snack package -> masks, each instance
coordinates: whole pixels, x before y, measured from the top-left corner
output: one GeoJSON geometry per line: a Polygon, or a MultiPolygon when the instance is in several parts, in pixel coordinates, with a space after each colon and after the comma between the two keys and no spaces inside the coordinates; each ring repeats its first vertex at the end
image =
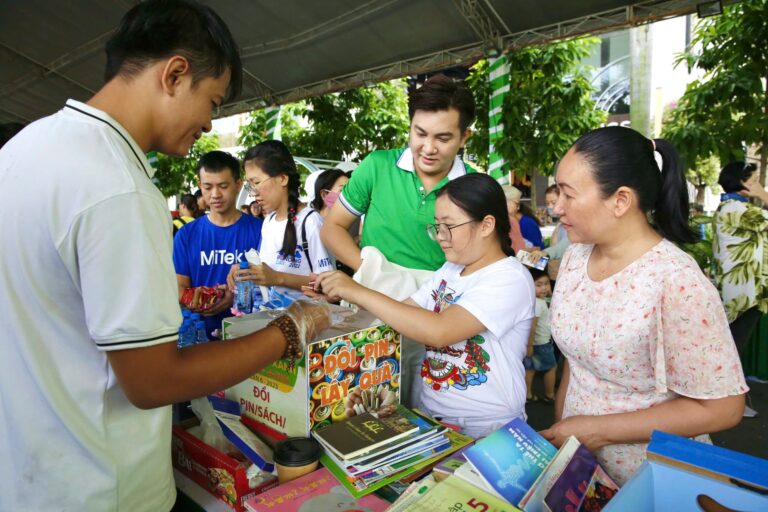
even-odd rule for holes
{"type": "Polygon", "coordinates": [[[224,293],[223,289],[219,288],[201,286],[199,287],[187,288],[183,293],[180,301],[183,306],[189,309],[203,311],[210,309],[216,301],[223,297],[224,293]]]}

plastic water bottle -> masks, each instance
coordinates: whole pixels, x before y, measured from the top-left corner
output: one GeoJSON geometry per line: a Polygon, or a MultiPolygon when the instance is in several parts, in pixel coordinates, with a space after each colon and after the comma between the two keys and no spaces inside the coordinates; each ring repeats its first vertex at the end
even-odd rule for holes
{"type": "MultiPolygon", "coordinates": [[[[236,287],[235,291],[234,304],[235,308],[240,312],[244,314],[249,314],[252,312],[253,304],[252,289],[253,291],[253,283],[248,280],[236,281],[236,287]]],[[[245,270],[249,268],[249,262],[244,260],[240,262],[240,269],[245,270]]]]}
{"type": "Polygon", "coordinates": [[[178,342],[178,347],[183,348],[194,344],[194,327],[190,319],[184,319],[180,327],[179,331],[178,342]]]}
{"type": "Polygon", "coordinates": [[[195,343],[204,343],[209,341],[206,332],[205,323],[202,319],[195,322],[195,343]]]}

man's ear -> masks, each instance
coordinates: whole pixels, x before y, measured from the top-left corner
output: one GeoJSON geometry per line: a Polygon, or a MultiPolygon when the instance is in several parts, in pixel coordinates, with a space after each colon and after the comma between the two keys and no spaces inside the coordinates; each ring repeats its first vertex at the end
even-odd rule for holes
{"type": "Polygon", "coordinates": [[[162,69],[161,76],[161,81],[163,92],[171,96],[175,95],[182,82],[182,78],[189,74],[190,68],[188,60],[180,55],[175,55],[167,60],[162,69]]]}
{"type": "Polygon", "coordinates": [[[461,137],[461,140],[460,147],[465,147],[465,145],[471,133],[471,129],[467,128],[464,132],[461,137]]]}

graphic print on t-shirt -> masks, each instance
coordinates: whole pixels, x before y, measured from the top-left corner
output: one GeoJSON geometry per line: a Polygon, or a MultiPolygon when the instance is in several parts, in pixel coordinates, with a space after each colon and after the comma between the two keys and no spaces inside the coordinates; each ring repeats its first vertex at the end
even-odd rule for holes
{"type": "Polygon", "coordinates": [[[278,265],[285,268],[290,268],[297,269],[301,268],[302,259],[303,255],[302,249],[298,244],[294,253],[293,259],[288,259],[282,250],[280,250],[277,256],[278,265]]]}
{"type": "MultiPolygon", "coordinates": [[[[427,350],[420,374],[425,383],[436,391],[447,391],[451,387],[457,390],[465,390],[470,386],[480,385],[487,381],[487,374],[490,370],[488,366],[490,359],[489,354],[480,345],[486,341],[482,336],[477,335],[465,341],[463,347],[458,343],[453,345],[439,348],[426,345],[427,350]]],[[[447,286],[447,281],[442,279],[437,289],[432,291],[432,298],[435,302],[434,311],[438,313],[460,300],[461,294],[455,297],[455,291],[447,286]]]]}

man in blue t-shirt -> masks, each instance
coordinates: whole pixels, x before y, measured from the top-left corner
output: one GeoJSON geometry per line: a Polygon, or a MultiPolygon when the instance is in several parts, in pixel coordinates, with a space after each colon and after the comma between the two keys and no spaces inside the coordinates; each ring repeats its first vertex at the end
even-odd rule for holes
{"type": "Polygon", "coordinates": [[[202,156],[197,165],[200,190],[210,209],[209,213],[182,227],[174,238],[173,260],[177,276],[179,299],[187,288],[201,286],[221,286],[226,294],[207,311],[202,313],[209,338],[214,329],[220,328],[222,319],[230,315],[233,297],[226,287],[226,279],[231,266],[244,259],[244,253],[251,249],[258,249],[260,241],[262,220],[242,213],[236,209],[236,200],[242,185],[239,161],[229,154],[221,151],[212,151],[202,156]]]}

